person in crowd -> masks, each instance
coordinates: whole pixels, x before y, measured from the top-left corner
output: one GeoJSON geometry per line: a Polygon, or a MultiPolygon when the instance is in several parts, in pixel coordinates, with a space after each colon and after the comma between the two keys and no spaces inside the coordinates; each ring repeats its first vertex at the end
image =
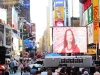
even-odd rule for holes
{"type": "Polygon", "coordinates": [[[34,65],[31,70],[30,68],[30,73],[32,74],[36,74],[37,70],[37,69],[34,65]]]}
{"type": "Polygon", "coordinates": [[[26,60],[24,64],[25,67],[28,67],[28,61],[26,60]]]}
{"type": "Polygon", "coordinates": [[[56,73],[54,68],[52,68],[52,69],[52,75],[58,75],[57,71],[56,73]]]}
{"type": "Polygon", "coordinates": [[[10,69],[10,73],[13,74],[14,72],[14,63],[12,58],[9,64],[10,69]]]}
{"type": "Polygon", "coordinates": [[[22,60],[19,65],[20,71],[21,71],[21,75],[22,75],[22,73],[24,70],[24,66],[22,62],[22,60]]]}
{"type": "Polygon", "coordinates": [[[4,64],[5,70],[5,75],[9,75],[9,63],[8,65],[7,61],[5,61],[5,66],[4,64]]]}
{"type": "Polygon", "coordinates": [[[29,69],[27,67],[22,75],[30,75],[29,69]]]}
{"type": "Polygon", "coordinates": [[[16,60],[16,59],[13,60],[14,64],[14,73],[18,72],[17,71],[18,63],[16,60]]]}
{"type": "Polygon", "coordinates": [[[84,73],[85,69],[83,67],[82,71],[82,75],[84,73]]]}
{"type": "Polygon", "coordinates": [[[85,72],[81,75],[89,75],[88,71],[83,71],[85,72]]]}
{"type": "Polygon", "coordinates": [[[56,67],[55,70],[55,72],[59,73],[60,72],[60,68],[56,67]]]}
{"type": "Polygon", "coordinates": [[[41,75],[47,75],[47,73],[46,68],[43,68],[43,72],[41,72],[41,75]]]}
{"type": "Polygon", "coordinates": [[[60,75],[62,75],[66,74],[66,67],[64,65],[60,71],[60,75]]]}
{"type": "Polygon", "coordinates": [[[67,67],[67,64],[63,64],[62,67],[62,69],[60,71],[60,75],[64,74],[62,73],[69,75],[70,75],[70,71],[67,67]]]}
{"type": "Polygon", "coordinates": [[[51,70],[48,70],[47,75],[53,75],[51,70]]]}
{"type": "Polygon", "coordinates": [[[39,70],[41,74],[42,71],[43,73],[44,68],[43,67],[39,69],[41,70],[39,70]]]}
{"type": "Polygon", "coordinates": [[[99,72],[95,72],[94,75],[100,75],[100,73],[99,72]]]}
{"type": "Polygon", "coordinates": [[[100,72],[100,68],[99,67],[95,67],[95,71],[100,72]]]}
{"type": "MultiPolygon", "coordinates": [[[[80,50],[77,45],[75,41],[75,38],[73,33],[71,29],[67,29],[65,32],[64,39],[64,46],[62,47],[60,47],[61,53],[80,53],[80,50]]],[[[59,50],[59,49],[58,48],[58,50],[59,50]]]]}
{"type": "Polygon", "coordinates": [[[78,70],[77,75],[82,75],[81,71],[79,71],[78,70]]]}

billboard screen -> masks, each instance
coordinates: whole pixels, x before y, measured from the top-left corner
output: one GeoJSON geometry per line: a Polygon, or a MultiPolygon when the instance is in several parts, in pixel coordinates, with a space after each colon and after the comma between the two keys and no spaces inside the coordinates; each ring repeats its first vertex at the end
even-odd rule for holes
{"type": "Polygon", "coordinates": [[[87,32],[86,27],[53,27],[53,52],[60,53],[82,53],[87,52],[87,32]]]}

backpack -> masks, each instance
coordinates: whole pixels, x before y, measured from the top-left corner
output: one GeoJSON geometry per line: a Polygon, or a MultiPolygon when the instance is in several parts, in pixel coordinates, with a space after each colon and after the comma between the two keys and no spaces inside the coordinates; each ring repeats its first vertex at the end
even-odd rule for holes
{"type": "Polygon", "coordinates": [[[12,67],[14,67],[14,62],[10,62],[9,66],[12,67]]]}

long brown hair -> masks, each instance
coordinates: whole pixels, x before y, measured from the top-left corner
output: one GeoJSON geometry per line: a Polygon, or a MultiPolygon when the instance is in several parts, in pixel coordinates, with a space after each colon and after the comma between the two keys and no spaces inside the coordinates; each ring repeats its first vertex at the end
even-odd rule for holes
{"type": "Polygon", "coordinates": [[[74,35],[71,29],[67,29],[65,32],[64,39],[64,47],[65,49],[68,45],[68,43],[66,39],[66,33],[69,31],[71,31],[73,39],[71,45],[72,43],[72,49],[74,49],[75,45],[75,40],[74,35]]]}
{"type": "Polygon", "coordinates": [[[47,75],[52,75],[52,71],[50,70],[48,70],[47,75]]]}

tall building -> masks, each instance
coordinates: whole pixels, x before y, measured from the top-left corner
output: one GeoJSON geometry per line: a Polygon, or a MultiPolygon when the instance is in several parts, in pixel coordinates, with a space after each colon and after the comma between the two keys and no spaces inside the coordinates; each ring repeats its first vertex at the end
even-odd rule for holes
{"type": "Polygon", "coordinates": [[[80,26],[84,26],[83,23],[83,4],[79,3],[79,8],[80,6],[79,12],[79,16],[80,22],[80,26]]]}
{"type": "Polygon", "coordinates": [[[67,0],[68,2],[68,26],[79,26],[80,25],[79,22],[79,0],[67,0]]]}
{"type": "MultiPolygon", "coordinates": [[[[0,7],[3,8],[7,9],[7,26],[9,24],[11,26],[13,30],[12,29],[13,32],[12,37],[11,35],[13,43],[17,44],[13,41],[17,41],[15,39],[19,40],[17,39],[20,39],[15,36],[15,35],[19,35],[20,34],[22,41],[24,39],[25,39],[29,38],[30,34],[28,37],[28,33],[31,31],[27,31],[27,29],[30,30],[29,28],[30,28],[29,24],[30,26],[30,0],[0,0],[0,7]],[[16,28],[18,29],[14,29],[14,26],[18,27],[16,28]],[[23,20],[24,18],[24,22],[23,20]],[[14,33],[14,37],[13,36],[14,33]],[[22,38],[23,36],[23,39],[22,38]]],[[[16,42],[20,43],[19,42],[19,41],[16,42]]],[[[20,45],[21,47],[23,46],[21,45],[20,45]]],[[[18,46],[19,48],[19,45],[18,46]]]]}
{"type": "Polygon", "coordinates": [[[12,21],[12,6],[13,6],[19,3],[19,0],[1,0],[0,5],[1,3],[0,7],[1,5],[1,8],[3,8],[7,9],[7,23],[8,21],[11,25],[12,21]]]}
{"type": "Polygon", "coordinates": [[[98,50],[99,38],[98,39],[99,35],[99,24],[100,26],[99,21],[99,17],[100,19],[99,14],[100,16],[99,11],[99,4],[100,6],[99,2],[100,0],[83,0],[83,1],[84,1],[86,2],[82,2],[82,0],[80,0],[79,0],[80,2],[80,23],[82,26],[86,26],[87,27],[87,31],[88,37],[87,36],[88,40],[87,39],[88,47],[88,51],[86,52],[90,52],[89,51],[93,53],[95,50],[95,54],[98,53],[100,54],[100,51],[98,50]]]}

